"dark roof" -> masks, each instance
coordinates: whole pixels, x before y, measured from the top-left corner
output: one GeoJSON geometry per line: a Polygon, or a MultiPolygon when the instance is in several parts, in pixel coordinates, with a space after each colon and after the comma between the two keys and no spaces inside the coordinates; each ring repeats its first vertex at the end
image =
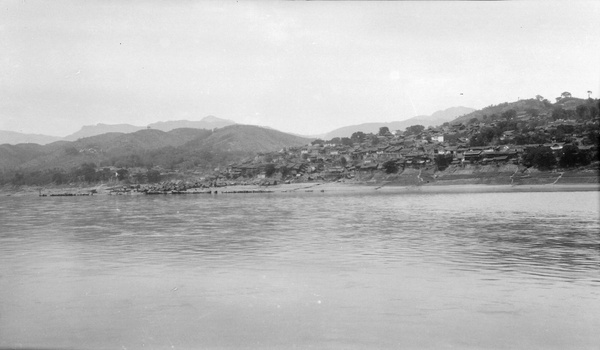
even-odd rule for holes
{"type": "Polygon", "coordinates": [[[480,155],[481,153],[480,149],[475,151],[468,151],[463,154],[466,156],[471,156],[480,155]]]}

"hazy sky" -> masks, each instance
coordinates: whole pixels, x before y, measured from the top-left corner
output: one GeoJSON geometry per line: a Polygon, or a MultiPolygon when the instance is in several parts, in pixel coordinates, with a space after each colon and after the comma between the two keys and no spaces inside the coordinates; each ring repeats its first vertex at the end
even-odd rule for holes
{"type": "Polygon", "coordinates": [[[303,134],[324,133],[341,126],[376,121],[397,121],[459,105],[476,108],[541,95],[553,101],[563,90],[584,98],[590,89],[595,97],[600,96],[600,1],[554,2],[263,2],[129,1],[8,1],[0,0],[0,129],[63,136],[77,131],[81,126],[99,123],[146,125],[153,122],[180,119],[199,120],[208,115],[303,134]]]}

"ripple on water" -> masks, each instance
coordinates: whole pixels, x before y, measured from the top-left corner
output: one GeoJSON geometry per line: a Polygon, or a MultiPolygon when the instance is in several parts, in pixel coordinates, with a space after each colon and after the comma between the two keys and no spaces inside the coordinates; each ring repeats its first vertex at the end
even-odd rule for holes
{"type": "MultiPolygon", "coordinates": [[[[303,324],[317,325],[304,335],[309,338],[337,330],[343,339],[380,336],[398,343],[412,334],[440,336],[436,344],[465,344],[450,335],[427,333],[443,324],[456,324],[458,334],[469,334],[488,347],[509,342],[512,338],[496,338],[492,344],[485,338],[500,336],[485,326],[489,324],[528,329],[534,319],[543,319],[551,334],[572,341],[573,325],[585,318],[587,325],[600,326],[585,310],[598,310],[594,303],[600,283],[599,222],[595,193],[535,193],[414,195],[380,194],[314,194],[190,197],[181,196],[145,197],[52,198],[4,201],[0,207],[0,300],[11,300],[1,306],[15,320],[25,310],[34,310],[45,324],[54,324],[57,312],[65,319],[76,319],[93,326],[92,317],[114,324],[116,314],[126,315],[125,329],[141,320],[150,320],[144,327],[160,333],[153,325],[163,324],[167,313],[174,325],[195,335],[199,328],[238,336],[235,325],[263,332],[262,324],[290,339],[303,324]],[[87,305],[76,313],[63,308],[66,299],[74,305],[87,305]],[[406,332],[395,332],[389,328],[400,324],[406,332]],[[41,300],[33,307],[30,300],[41,300]]],[[[113,330],[104,335],[106,339],[127,338],[129,334],[113,330]]],[[[584,335],[588,329],[582,326],[577,331],[584,335]]],[[[81,329],[80,334],[98,336],[81,329]]]]}

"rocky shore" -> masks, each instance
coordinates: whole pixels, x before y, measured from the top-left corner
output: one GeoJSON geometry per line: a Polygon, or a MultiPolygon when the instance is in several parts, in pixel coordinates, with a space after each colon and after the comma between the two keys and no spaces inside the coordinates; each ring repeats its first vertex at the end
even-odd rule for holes
{"type": "Polygon", "coordinates": [[[57,197],[120,195],[195,195],[277,193],[325,193],[372,192],[376,191],[390,193],[466,193],[489,192],[558,192],[581,191],[600,191],[600,184],[591,182],[557,183],[508,184],[454,183],[435,182],[412,185],[407,185],[400,182],[388,181],[370,182],[349,181],[345,182],[313,182],[271,185],[242,185],[238,184],[215,187],[209,187],[203,186],[197,187],[174,183],[158,185],[130,185],[108,186],[104,184],[95,186],[81,187],[35,187],[1,188],[0,196],[4,197],[8,196],[19,197],[24,196],[57,197]]]}

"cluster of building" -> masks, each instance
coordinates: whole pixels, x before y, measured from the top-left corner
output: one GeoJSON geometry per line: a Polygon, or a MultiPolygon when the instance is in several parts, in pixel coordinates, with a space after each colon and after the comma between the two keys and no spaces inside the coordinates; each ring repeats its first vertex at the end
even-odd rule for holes
{"type": "MultiPolygon", "coordinates": [[[[431,166],[441,170],[449,166],[461,167],[470,164],[520,164],[527,149],[534,147],[548,147],[558,154],[567,143],[558,141],[534,144],[518,145],[511,142],[518,133],[512,130],[503,132],[501,138],[503,145],[470,146],[469,136],[478,133],[483,124],[474,123],[470,125],[450,125],[428,128],[417,134],[409,135],[387,132],[382,135],[366,134],[362,142],[355,142],[351,145],[328,141],[314,143],[299,147],[286,148],[276,152],[259,154],[252,158],[236,164],[230,164],[227,168],[220,171],[220,175],[229,179],[244,178],[266,179],[274,176],[283,179],[292,179],[302,177],[322,178],[326,180],[344,177],[352,177],[358,172],[370,172],[386,169],[386,162],[393,162],[398,169],[427,167],[431,166]]],[[[595,145],[584,145],[585,135],[573,134],[569,143],[577,145],[581,151],[588,152],[597,151],[595,145]]],[[[549,133],[564,120],[536,128],[535,133],[549,133]]]]}

